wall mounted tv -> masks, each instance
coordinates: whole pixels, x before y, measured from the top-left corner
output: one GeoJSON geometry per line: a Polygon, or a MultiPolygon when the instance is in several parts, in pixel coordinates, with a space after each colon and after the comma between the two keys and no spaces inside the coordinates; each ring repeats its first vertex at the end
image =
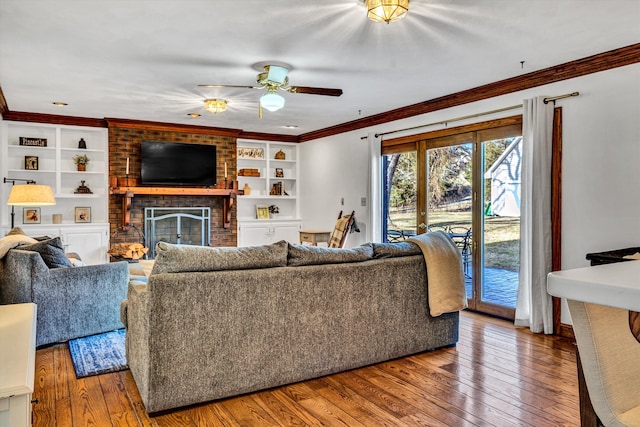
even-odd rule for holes
{"type": "Polygon", "coordinates": [[[153,141],[143,141],[141,145],[141,183],[147,185],[203,186],[216,186],[216,145],[191,144],[153,141]]]}

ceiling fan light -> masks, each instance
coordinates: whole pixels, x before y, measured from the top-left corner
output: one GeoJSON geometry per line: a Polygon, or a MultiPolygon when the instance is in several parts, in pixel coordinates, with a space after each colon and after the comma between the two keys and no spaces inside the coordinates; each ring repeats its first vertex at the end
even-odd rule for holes
{"type": "Polygon", "coordinates": [[[260,99],[260,103],[262,107],[270,111],[276,111],[284,107],[285,99],[281,96],[275,93],[270,92],[263,95],[260,99]]]}
{"type": "Polygon", "coordinates": [[[264,67],[267,72],[267,80],[273,82],[280,84],[284,84],[286,78],[289,70],[285,67],[274,65],[269,65],[264,67]]]}
{"type": "Polygon", "coordinates": [[[227,107],[227,101],[223,99],[206,99],[204,102],[206,110],[215,114],[220,113],[225,111],[227,107]]]}
{"type": "Polygon", "coordinates": [[[400,19],[404,17],[408,11],[409,7],[409,0],[365,0],[367,11],[367,17],[374,22],[384,22],[389,23],[400,19]]]}

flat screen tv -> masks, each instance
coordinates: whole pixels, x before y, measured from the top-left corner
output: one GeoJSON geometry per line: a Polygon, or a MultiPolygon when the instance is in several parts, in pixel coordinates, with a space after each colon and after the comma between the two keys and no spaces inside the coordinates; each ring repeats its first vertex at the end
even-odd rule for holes
{"type": "Polygon", "coordinates": [[[198,186],[216,186],[216,145],[191,144],[153,141],[142,141],[141,148],[141,184],[153,185],[198,186]]]}

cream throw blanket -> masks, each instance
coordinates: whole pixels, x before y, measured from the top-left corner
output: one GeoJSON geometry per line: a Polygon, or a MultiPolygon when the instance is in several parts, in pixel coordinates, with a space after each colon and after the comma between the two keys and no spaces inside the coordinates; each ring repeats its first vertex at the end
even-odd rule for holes
{"type": "Polygon", "coordinates": [[[427,268],[428,290],[428,302],[431,316],[438,316],[444,313],[458,311],[467,307],[467,300],[464,276],[460,251],[449,237],[441,231],[420,234],[406,240],[417,244],[423,252],[427,268]]]}

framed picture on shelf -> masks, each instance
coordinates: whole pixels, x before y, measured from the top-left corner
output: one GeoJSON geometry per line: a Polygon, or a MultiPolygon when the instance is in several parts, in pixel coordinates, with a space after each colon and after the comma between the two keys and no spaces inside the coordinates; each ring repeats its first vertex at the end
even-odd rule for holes
{"type": "Polygon", "coordinates": [[[256,205],[256,218],[259,219],[269,219],[269,209],[267,205],[256,205]]]}
{"type": "Polygon", "coordinates": [[[89,207],[75,207],[75,213],[74,217],[76,223],[90,223],[91,221],[91,208],[89,207]]]}
{"type": "Polygon", "coordinates": [[[284,172],[282,168],[275,168],[275,177],[280,178],[284,178],[284,172]]]}
{"type": "Polygon", "coordinates": [[[38,162],[38,157],[36,156],[25,156],[25,170],[37,170],[39,169],[38,162]]]}
{"type": "Polygon", "coordinates": [[[30,207],[28,208],[23,208],[23,223],[26,224],[37,224],[41,223],[41,219],[40,208],[30,207]]]}

